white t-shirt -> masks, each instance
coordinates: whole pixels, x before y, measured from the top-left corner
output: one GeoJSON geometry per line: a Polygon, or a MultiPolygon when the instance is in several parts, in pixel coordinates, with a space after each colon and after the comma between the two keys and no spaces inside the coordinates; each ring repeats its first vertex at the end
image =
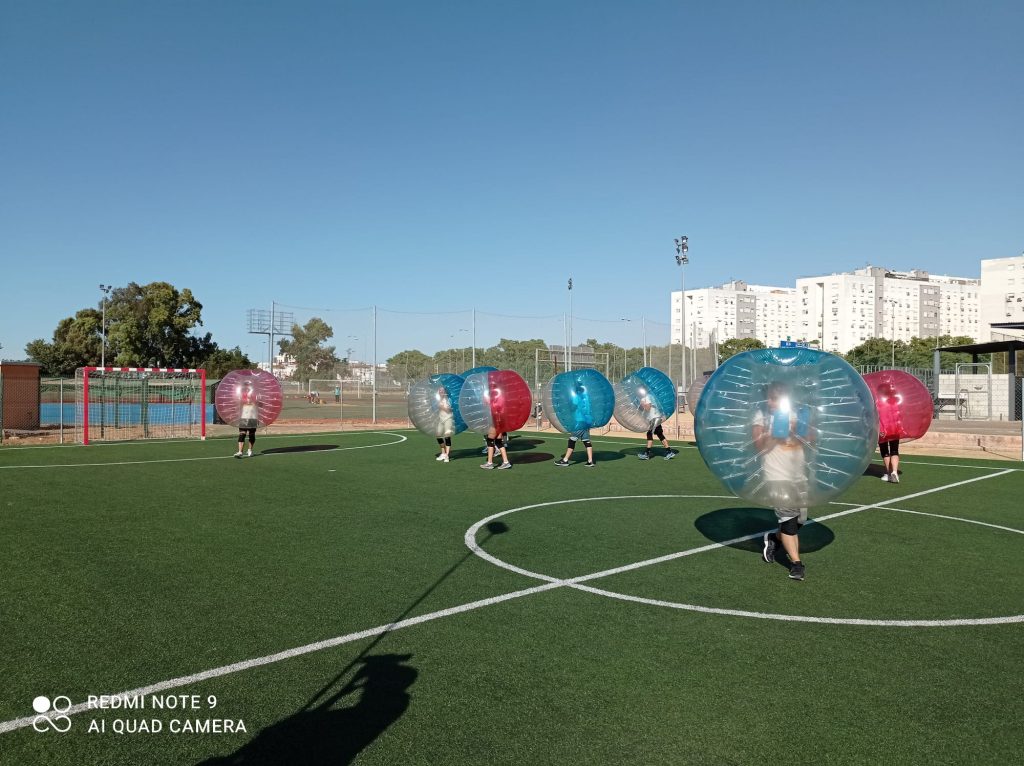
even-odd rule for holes
{"type": "MultiPolygon", "coordinates": [[[[783,442],[773,440],[773,445],[766,452],[761,454],[765,480],[773,481],[797,482],[806,480],[806,461],[802,442],[792,435],[783,442]]],[[[770,435],[773,417],[789,417],[784,414],[770,414],[759,409],[754,415],[753,426],[760,426],[770,435]]]]}

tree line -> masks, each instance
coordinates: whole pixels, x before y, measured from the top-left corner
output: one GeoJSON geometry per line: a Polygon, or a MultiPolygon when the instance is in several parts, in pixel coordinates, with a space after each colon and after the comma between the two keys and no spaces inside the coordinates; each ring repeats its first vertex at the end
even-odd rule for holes
{"type": "MultiPolygon", "coordinates": [[[[218,378],[235,369],[249,369],[257,367],[239,348],[221,349],[209,333],[200,334],[202,305],[188,288],[179,290],[165,281],[141,285],[133,283],[112,290],[106,302],[106,351],[103,347],[103,305],[85,308],[59,321],[51,340],[35,339],[26,345],[27,358],[41,365],[44,376],[72,377],[79,366],[98,366],[104,357],[108,366],[156,366],[205,368],[210,379],[218,378]]],[[[536,371],[546,380],[554,371],[547,342],[541,339],[517,340],[503,338],[493,346],[473,349],[466,347],[443,349],[430,356],[416,349],[402,351],[385,360],[392,378],[403,383],[439,372],[462,372],[474,364],[515,370],[531,381],[536,371]]],[[[335,346],[326,345],[335,332],[322,318],[313,318],[304,325],[293,325],[290,338],[280,339],[277,349],[296,361],[295,379],[347,377],[350,360],[338,357],[335,346]]],[[[936,338],[914,338],[906,342],[873,338],[842,355],[853,367],[890,366],[932,369],[934,348],[972,343],[969,337],[948,335],[936,338]]],[[[623,347],[589,338],[585,344],[594,350],[596,367],[607,367],[610,377],[646,365],[673,372],[681,363],[678,346],[623,347]]],[[[728,339],[719,345],[718,364],[743,351],[765,347],[756,339],[728,339]]],[[[716,361],[709,350],[697,349],[695,374],[714,367],[716,361]]],[[[941,368],[948,369],[958,362],[971,362],[969,354],[941,353],[941,368]]]]}

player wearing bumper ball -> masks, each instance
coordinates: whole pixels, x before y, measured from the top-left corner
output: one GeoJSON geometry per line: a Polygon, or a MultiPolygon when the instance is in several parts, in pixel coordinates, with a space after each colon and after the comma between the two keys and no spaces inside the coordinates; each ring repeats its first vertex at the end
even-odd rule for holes
{"type": "Polygon", "coordinates": [[[763,534],[763,560],[774,564],[779,545],[787,554],[790,579],[804,580],[806,569],[800,553],[798,534],[808,519],[808,507],[832,501],[860,478],[869,464],[878,438],[878,412],[869,386],[848,363],[834,355],[807,348],[777,348],[748,351],[730,358],[710,377],[701,395],[695,414],[695,436],[701,456],[708,468],[734,495],[773,509],[780,526],[763,534]]]}

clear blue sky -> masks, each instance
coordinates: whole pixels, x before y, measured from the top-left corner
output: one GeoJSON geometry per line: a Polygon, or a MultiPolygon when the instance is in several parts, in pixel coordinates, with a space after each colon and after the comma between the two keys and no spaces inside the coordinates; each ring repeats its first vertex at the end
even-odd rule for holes
{"type": "Polygon", "coordinates": [[[19,359],[28,340],[50,337],[59,319],[100,301],[99,283],[166,281],[192,290],[203,305],[204,328],[219,343],[265,359],[266,340],[246,333],[245,310],[286,303],[301,321],[319,313],[334,326],[338,349],[371,356],[369,311],[313,311],[381,306],[378,355],[468,344],[472,308],[479,310],[478,345],[494,343],[501,334],[561,340],[567,277],[573,277],[574,335],[639,345],[643,315],[653,340],[667,340],[670,290],[680,287],[672,238],[690,236],[689,289],[741,278],[754,283],[791,285],[797,276],[877,265],[977,277],[980,259],[1019,255],[1024,248],[1024,2],[1002,2],[558,2],[309,2],[305,0],[0,0],[0,247],[3,264],[0,356],[19,359]],[[533,323],[494,315],[550,316],[533,323]]]}

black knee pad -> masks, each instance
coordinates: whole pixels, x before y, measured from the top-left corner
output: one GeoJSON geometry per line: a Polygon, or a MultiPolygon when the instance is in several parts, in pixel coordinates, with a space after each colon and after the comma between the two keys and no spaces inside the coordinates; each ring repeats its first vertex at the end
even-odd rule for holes
{"type": "Polygon", "coordinates": [[[444,440],[444,445],[450,447],[452,443],[452,442],[450,437],[445,437],[444,440]]]}
{"type": "Polygon", "coordinates": [[[797,535],[801,526],[799,523],[798,518],[794,517],[786,520],[780,523],[780,530],[783,534],[792,535],[797,535]]]}
{"type": "Polygon", "coordinates": [[[577,439],[573,437],[569,437],[567,445],[569,449],[575,449],[577,439]]]}
{"type": "Polygon", "coordinates": [[[646,437],[648,441],[653,440],[653,431],[650,430],[646,432],[646,437]]]}
{"type": "MultiPolygon", "coordinates": [[[[664,441],[665,437],[663,427],[659,424],[655,430],[654,428],[654,434],[657,436],[659,440],[664,441]]],[[[650,436],[647,437],[650,438],[650,436]]]]}
{"type": "Polygon", "coordinates": [[[587,449],[592,448],[592,444],[590,440],[584,440],[584,445],[587,449]]]}
{"type": "Polygon", "coordinates": [[[439,445],[443,445],[445,441],[443,437],[437,437],[436,440],[439,445]]]}
{"type": "Polygon", "coordinates": [[[495,439],[489,437],[487,438],[486,439],[486,443],[488,448],[494,448],[495,446],[495,439]]]}

